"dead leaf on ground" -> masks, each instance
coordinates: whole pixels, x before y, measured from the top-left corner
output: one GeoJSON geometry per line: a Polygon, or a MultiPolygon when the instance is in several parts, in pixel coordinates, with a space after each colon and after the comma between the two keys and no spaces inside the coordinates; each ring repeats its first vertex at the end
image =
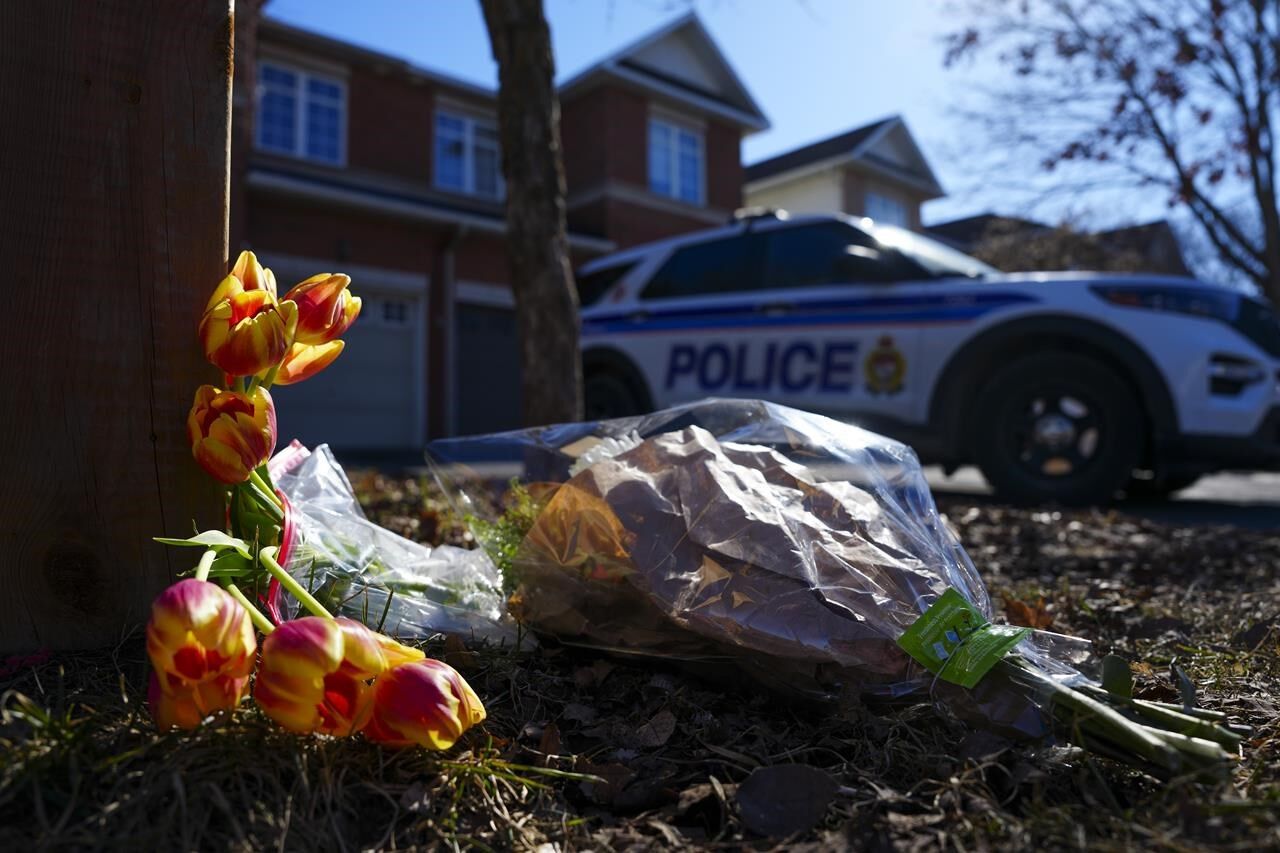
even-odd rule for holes
{"type": "Polygon", "coordinates": [[[743,825],[754,834],[771,837],[786,837],[809,830],[822,820],[838,789],[838,784],[826,771],[806,765],[790,764],[757,768],[739,787],[736,797],[743,825]]]}
{"type": "Polygon", "coordinates": [[[462,671],[473,669],[476,665],[476,656],[472,651],[468,650],[462,638],[455,634],[446,634],[444,645],[445,652],[443,661],[455,669],[462,671]]]}
{"type": "Polygon", "coordinates": [[[1265,620],[1257,623],[1233,636],[1232,641],[1235,645],[1250,651],[1257,651],[1268,637],[1277,627],[1277,620],[1265,620]]]}
{"type": "Polygon", "coordinates": [[[582,703],[570,702],[564,706],[561,715],[563,719],[584,724],[590,724],[596,720],[598,713],[595,709],[582,703]]]}
{"type": "Polygon", "coordinates": [[[664,745],[674,733],[676,728],[676,718],[669,710],[663,709],[656,714],[650,721],[643,725],[636,731],[635,740],[636,745],[642,748],[655,748],[664,745]]]}
{"type": "Polygon", "coordinates": [[[625,786],[635,778],[635,773],[623,765],[616,763],[598,765],[587,761],[581,761],[574,771],[599,777],[599,781],[586,781],[581,783],[581,789],[586,796],[599,805],[607,806],[612,805],[625,786]]]}
{"type": "Polygon", "coordinates": [[[580,688],[587,688],[601,684],[615,667],[612,663],[602,660],[598,660],[588,667],[579,667],[574,673],[575,684],[580,688]]]}
{"type": "Polygon", "coordinates": [[[1004,598],[1004,609],[1009,622],[1014,625],[1028,627],[1038,630],[1046,630],[1053,626],[1053,617],[1048,611],[1045,598],[1041,595],[1033,604],[1016,599],[1004,598]]]}
{"type": "Polygon", "coordinates": [[[545,766],[549,766],[553,759],[561,753],[562,740],[558,728],[554,722],[550,722],[544,728],[540,740],[538,750],[541,754],[540,762],[545,766]]]}

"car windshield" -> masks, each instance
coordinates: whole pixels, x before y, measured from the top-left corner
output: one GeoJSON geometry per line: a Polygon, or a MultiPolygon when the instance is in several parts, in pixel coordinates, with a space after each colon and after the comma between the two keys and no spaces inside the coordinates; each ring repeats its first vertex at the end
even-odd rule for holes
{"type": "Polygon", "coordinates": [[[870,220],[863,220],[860,224],[880,243],[899,252],[923,267],[931,274],[938,277],[959,276],[976,278],[999,273],[997,269],[941,243],[900,227],[875,223],[870,220]]]}

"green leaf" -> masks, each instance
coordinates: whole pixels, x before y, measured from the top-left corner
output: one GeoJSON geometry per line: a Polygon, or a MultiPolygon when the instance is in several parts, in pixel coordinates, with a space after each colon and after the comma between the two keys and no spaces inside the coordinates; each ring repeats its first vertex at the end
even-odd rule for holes
{"type": "Polygon", "coordinates": [[[235,550],[229,549],[224,551],[215,559],[210,568],[209,577],[232,578],[241,578],[250,576],[258,573],[254,560],[243,556],[235,550]]]}
{"type": "Polygon", "coordinates": [[[1128,661],[1117,655],[1111,654],[1104,657],[1102,661],[1102,687],[1110,694],[1128,699],[1132,698],[1133,690],[1132,672],[1128,661]]]}
{"type": "Polygon", "coordinates": [[[220,551],[231,549],[246,559],[250,559],[252,555],[247,543],[218,530],[209,530],[200,533],[188,539],[179,539],[159,537],[155,537],[154,541],[163,544],[181,547],[198,547],[220,551]]]}

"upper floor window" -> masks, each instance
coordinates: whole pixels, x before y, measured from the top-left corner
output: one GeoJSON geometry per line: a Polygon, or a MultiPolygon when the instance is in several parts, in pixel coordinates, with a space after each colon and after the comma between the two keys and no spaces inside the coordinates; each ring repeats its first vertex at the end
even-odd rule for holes
{"type": "Polygon", "coordinates": [[[866,196],[865,215],[880,224],[895,225],[906,228],[910,226],[906,205],[898,198],[868,190],[866,196]]]}
{"type": "Polygon", "coordinates": [[[497,130],[493,121],[456,113],[438,111],[435,118],[434,183],[437,188],[493,199],[501,199],[505,191],[501,170],[500,151],[497,130]]]}
{"type": "Polygon", "coordinates": [[[698,205],[704,204],[705,155],[702,133],[659,118],[651,118],[649,122],[648,159],[649,187],[656,194],[698,205]]]}
{"type": "Polygon", "coordinates": [[[258,66],[259,108],[257,119],[257,148],[330,164],[342,164],[344,160],[345,103],[346,89],[342,81],[265,60],[258,66]]]}

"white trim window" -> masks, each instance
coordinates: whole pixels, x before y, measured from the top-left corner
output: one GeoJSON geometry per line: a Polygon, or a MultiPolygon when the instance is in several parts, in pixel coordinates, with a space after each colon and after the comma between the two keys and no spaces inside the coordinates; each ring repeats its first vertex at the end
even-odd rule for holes
{"type": "Polygon", "coordinates": [[[865,202],[865,216],[878,223],[903,227],[910,227],[906,205],[899,198],[873,191],[867,191],[865,202]]]}
{"type": "Polygon", "coordinates": [[[497,129],[493,121],[459,113],[438,110],[435,115],[434,132],[434,185],[440,189],[496,200],[502,199],[505,194],[497,129]]]}
{"type": "Polygon", "coordinates": [[[260,61],[258,65],[258,111],[256,125],[256,146],[262,150],[333,165],[345,164],[346,88],[343,80],[316,74],[272,61],[260,61]]]}
{"type": "Polygon", "coordinates": [[[650,117],[648,131],[648,166],[649,188],[655,194],[696,205],[705,204],[705,147],[702,132],[663,119],[650,117]]]}

